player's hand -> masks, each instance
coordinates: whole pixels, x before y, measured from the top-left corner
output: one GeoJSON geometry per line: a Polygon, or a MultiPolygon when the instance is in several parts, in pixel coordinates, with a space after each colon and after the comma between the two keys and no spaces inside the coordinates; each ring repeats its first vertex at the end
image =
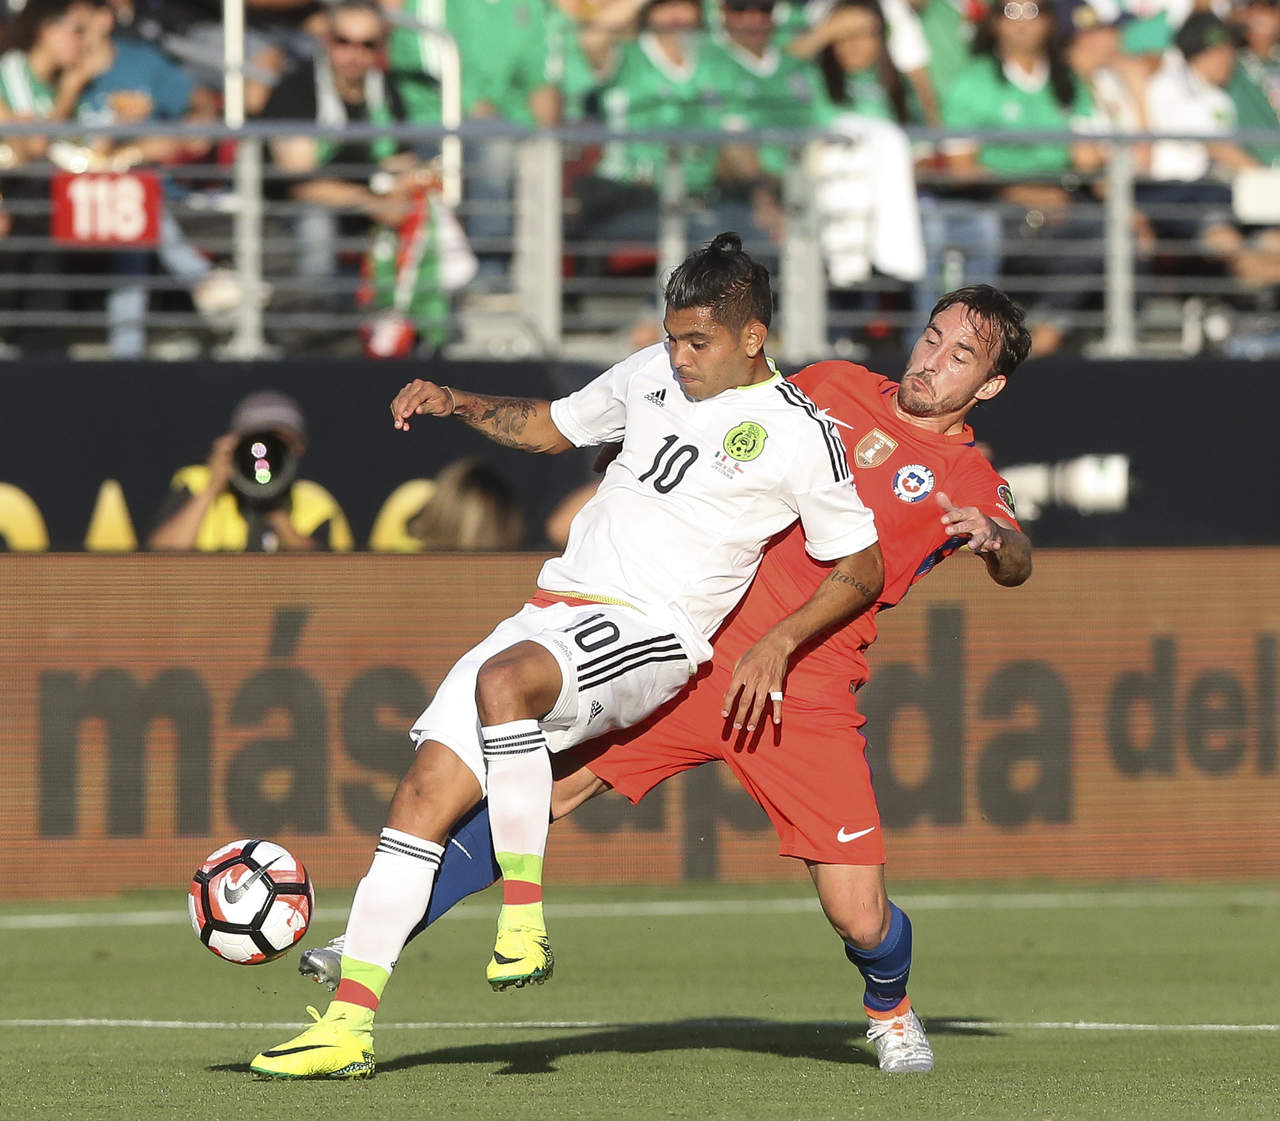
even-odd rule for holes
{"type": "Polygon", "coordinates": [[[956,507],[945,493],[939,492],[936,499],[943,510],[941,520],[948,536],[968,536],[968,548],[975,553],[998,553],[1003,546],[1003,537],[999,525],[975,507],[956,507]]]}
{"type": "Polygon", "coordinates": [[[228,433],[216,438],[205,463],[210,472],[209,487],[220,494],[227,486],[233,472],[233,454],[239,438],[235,433],[228,433]]]}
{"type": "Polygon", "coordinates": [[[772,641],[767,635],[742,655],[737,663],[722,706],[722,715],[726,720],[733,714],[735,729],[740,729],[745,725],[748,731],[754,731],[759,721],[771,709],[773,724],[780,724],[782,717],[783,686],[790,650],[772,641]]]}
{"type": "Polygon", "coordinates": [[[447,417],[453,413],[456,402],[451,391],[432,382],[415,379],[400,391],[391,404],[394,428],[408,432],[410,427],[409,419],[416,415],[447,417]]]}

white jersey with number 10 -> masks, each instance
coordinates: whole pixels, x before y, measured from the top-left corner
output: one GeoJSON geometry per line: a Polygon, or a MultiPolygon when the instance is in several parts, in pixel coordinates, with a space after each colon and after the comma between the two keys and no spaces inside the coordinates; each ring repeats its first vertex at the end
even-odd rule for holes
{"type": "Polygon", "coordinates": [[[768,540],[799,518],[811,557],[830,562],[867,548],[877,540],[873,517],[857,495],[837,429],[800,390],[779,375],[696,402],[684,396],[663,343],[633,354],[578,391],[551,404],[551,419],[577,447],[622,441],[622,451],[606,471],[599,490],[574,519],[564,554],[544,564],[537,584],[546,591],[632,605],[654,618],[667,619],[692,660],[701,663],[711,656],[709,638],[747,590],[768,540]]]}

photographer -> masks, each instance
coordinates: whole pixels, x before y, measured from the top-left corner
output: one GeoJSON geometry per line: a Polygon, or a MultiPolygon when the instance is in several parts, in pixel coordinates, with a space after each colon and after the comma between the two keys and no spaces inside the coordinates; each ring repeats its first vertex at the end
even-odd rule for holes
{"type": "Polygon", "coordinates": [[[146,544],[156,551],[255,552],[331,550],[350,551],[353,538],[343,513],[331,495],[316,483],[297,479],[297,470],[306,446],[304,418],[295,400],[274,391],[258,391],[244,398],[232,413],[229,432],[215,439],[205,464],[183,467],[175,475],[146,544]]]}

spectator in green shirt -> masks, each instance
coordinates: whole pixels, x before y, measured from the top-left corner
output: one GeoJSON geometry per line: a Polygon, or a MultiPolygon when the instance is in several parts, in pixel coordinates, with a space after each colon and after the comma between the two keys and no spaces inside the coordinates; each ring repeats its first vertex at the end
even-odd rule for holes
{"type": "Polygon", "coordinates": [[[846,0],[834,9],[821,28],[826,43],[817,56],[830,100],[838,111],[849,111],[903,125],[922,120],[917,103],[913,101],[907,84],[892,62],[888,49],[886,24],[877,0],[846,0]]]}
{"type": "MultiPolygon", "coordinates": [[[[781,50],[776,38],[774,0],[722,0],[718,21],[720,28],[707,46],[708,62],[719,106],[716,123],[729,133],[768,129],[802,132],[820,127],[832,115],[818,68],[781,50]]],[[[779,144],[726,143],[719,151],[715,181],[703,205],[706,221],[694,240],[707,240],[722,229],[739,229],[755,254],[763,254],[767,265],[784,237],[781,182],[799,154],[797,148],[779,144]]]]}
{"type": "Polygon", "coordinates": [[[456,41],[460,57],[463,113],[471,137],[464,145],[464,196],[461,214],[469,238],[481,262],[481,277],[492,277],[502,273],[513,233],[514,142],[506,137],[483,135],[487,125],[551,126],[560,122],[560,100],[548,47],[547,0],[404,0],[403,11],[414,23],[394,30],[388,47],[391,69],[406,91],[406,107],[411,119],[438,126],[440,122],[438,83],[441,76],[439,40],[421,28],[443,29],[456,41]],[[417,73],[419,81],[404,82],[405,74],[417,73]]]}
{"type": "MultiPolygon", "coordinates": [[[[781,46],[796,36],[806,32],[811,24],[806,13],[813,5],[802,0],[777,0],[772,6],[772,41],[781,46]]],[[[724,26],[723,13],[723,0],[703,0],[705,16],[708,27],[715,33],[721,32],[724,26]]]]}
{"type": "MultiPolygon", "coordinates": [[[[1049,282],[1041,292],[1024,296],[1038,322],[1033,332],[1038,353],[1046,353],[1060,346],[1069,324],[1069,313],[1085,303],[1101,265],[1102,214],[1090,191],[1080,186],[1079,175],[1096,171],[1103,160],[1096,144],[1085,140],[1072,142],[1042,141],[1011,143],[952,141],[947,152],[951,173],[1004,204],[1005,272],[1014,268],[1042,276],[1049,282]]],[[[943,121],[949,127],[1008,131],[1067,131],[1092,115],[1092,104],[1087,87],[1073,76],[1054,31],[1055,4],[1050,0],[1012,0],[992,10],[975,38],[972,61],[955,79],[943,102],[943,121]]]]}
{"type": "MultiPolygon", "coordinates": [[[[1280,0],[1247,0],[1232,14],[1232,22],[1241,30],[1244,44],[1237,56],[1236,67],[1227,91],[1236,107],[1238,126],[1243,129],[1272,129],[1280,131],[1280,0]]],[[[1276,144],[1250,144],[1250,150],[1264,164],[1280,167],[1280,134],[1276,144]]]]}
{"type": "MultiPolygon", "coordinates": [[[[1067,131],[1075,119],[1088,117],[1093,106],[1086,86],[1075,79],[1054,35],[1052,0],[1013,0],[990,14],[975,39],[972,60],[956,78],[943,105],[944,123],[953,128],[1016,131],[1067,131]]],[[[951,148],[955,169],[969,174],[1055,178],[1071,171],[1082,158],[1072,145],[1053,140],[1015,143],[962,144],[951,148]]],[[[1033,191],[1016,190],[1009,197],[1026,198],[1030,204],[1062,205],[1065,201],[1058,193],[1051,197],[1039,186],[1033,191]]]]}
{"type": "MultiPolygon", "coordinates": [[[[604,75],[596,96],[603,123],[616,130],[666,130],[715,128],[717,117],[716,69],[706,49],[702,12],[699,0],[651,0],[630,6],[640,30],[635,39],[613,43],[603,54],[589,51],[598,70],[604,75]]],[[[580,240],[657,244],[659,187],[672,154],[666,141],[639,139],[608,141],[593,171],[577,179],[574,189],[580,213],[570,236],[580,240]]],[[[685,191],[692,196],[706,192],[714,180],[714,155],[695,145],[681,145],[675,154],[683,170],[685,191]]]]}
{"type": "Polygon", "coordinates": [[[970,49],[976,28],[975,21],[985,9],[975,0],[912,0],[912,6],[917,12],[930,53],[927,73],[940,100],[955,77],[969,61],[970,49]]]}
{"type": "Polygon", "coordinates": [[[910,92],[913,117],[934,126],[939,124],[938,96],[930,74],[931,52],[919,14],[908,0],[814,0],[807,10],[815,24],[809,32],[794,37],[787,49],[798,57],[815,58],[831,43],[832,28],[841,26],[843,8],[868,7],[882,28],[885,53],[910,92]]]}
{"type": "Polygon", "coordinates": [[[398,76],[413,73],[429,76],[429,92],[406,106],[415,120],[439,125],[439,94],[435,88],[440,76],[440,43],[423,28],[445,30],[457,43],[461,61],[463,114],[468,118],[504,120],[520,124],[555,125],[560,119],[559,99],[549,59],[546,0],[406,0],[399,6],[411,22],[394,29],[388,45],[390,70],[398,76]]]}

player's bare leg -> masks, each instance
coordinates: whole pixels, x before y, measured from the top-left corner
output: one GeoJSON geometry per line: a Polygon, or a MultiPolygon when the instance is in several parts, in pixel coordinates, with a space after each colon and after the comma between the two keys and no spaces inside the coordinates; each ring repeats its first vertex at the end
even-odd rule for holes
{"type": "Polygon", "coordinates": [[[540,722],[556,705],[563,683],[560,665],[546,647],[534,642],[521,642],[488,659],[478,672],[475,697],[483,744],[491,828],[496,859],[503,876],[503,899],[494,951],[485,973],[495,991],[547,981],[553,973],[554,959],[548,940],[542,902],[542,874],[552,798],[551,758],[540,722]]]}
{"type": "Polygon", "coordinates": [[[424,741],[407,773],[398,785],[371,864],[357,890],[348,921],[341,965],[341,977],[335,996],[323,1017],[309,1009],[318,1022],[295,1038],[259,1054],[250,1065],[256,1075],[275,1078],[366,1078],[374,1073],[372,1026],[378,1003],[405,941],[428,905],[445,838],[458,819],[480,800],[482,792],[476,777],[453,751],[436,741],[424,741]]]}
{"type": "Polygon", "coordinates": [[[886,891],[883,865],[868,866],[809,863],[809,867],[825,914],[845,944],[846,957],[857,966],[865,981],[864,1006],[869,1022],[868,1037],[876,1046],[880,1069],[890,1073],[927,1072],[934,1067],[932,1047],[906,993],[911,960],[911,924],[905,913],[890,902],[886,891]]]}
{"type": "Polygon", "coordinates": [[[412,764],[397,786],[388,811],[387,825],[441,844],[457,820],[483,798],[483,792],[471,771],[453,750],[436,741],[426,739],[415,753],[412,764]]]}

